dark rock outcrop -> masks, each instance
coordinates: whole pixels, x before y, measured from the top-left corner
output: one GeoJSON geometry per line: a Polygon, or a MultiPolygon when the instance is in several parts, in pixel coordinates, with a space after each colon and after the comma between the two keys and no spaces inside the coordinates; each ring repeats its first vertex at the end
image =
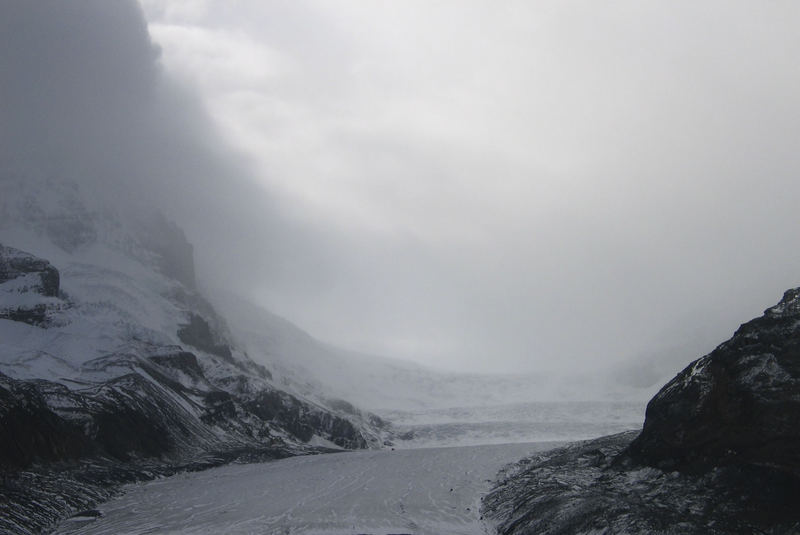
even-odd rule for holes
{"type": "Polygon", "coordinates": [[[203,377],[203,372],[199,364],[195,355],[186,351],[176,351],[178,352],[158,355],[150,356],[148,360],[162,367],[175,370],[183,373],[192,379],[199,380],[203,377]]]}
{"type": "Polygon", "coordinates": [[[74,391],[58,383],[41,380],[29,381],[13,379],[0,373],[0,471],[27,468],[34,464],[68,461],[101,456],[123,461],[145,458],[172,459],[244,447],[254,451],[275,449],[305,451],[303,444],[317,435],[344,448],[366,448],[370,444],[363,431],[347,419],[242,375],[236,380],[208,380],[193,353],[179,350],[144,358],[131,354],[112,354],[85,363],[84,370],[98,372],[111,368],[130,371],[107,381],[74,391]],[[286,445],[275,433],[289,437],[295,445],[286,445]]]}
{"type": "Polygon", "coordinates": [[[20,250],[0,244],[0,284],[30,274],[36,276],[37,282],[29,290],[48,297],[57,297],[59,292],[59,283],[60,279],[58,270],[45,260],[20,250]]]}
{"type": "MultiPolygon", "coordinates": [[[[50,462],[77,459],[93,450],[92,443],[78,423],[66,420],[53,412],[48,405],[45,395],[35,383],[15,381],[0,373],[0,438],[0,472],[5,470],[25,467],[36,461],[41,462],[50,462]]],[[[68,389],[57,385],[65,394],[68,389]]]]}
{"type": "Polygon", "coordinates": [[[500,534],[645,533],[706,534],[749,533],[800,534],[800,411],[800,288],[787,291],[780,302],[758,318],[741,325],[732,338],[686,368],[662,388],[648,404],[643,432],[603,438],[544,453],[507,468],[490,494],[483,501],[484,513],[500,534]]]}
{"type": "Polygon", "coordinates": [[[667,470],[702,472],[718,466],[751,464],[782,470],[800,478],[800,351],[800,287],[786,292],[778,305],[766,310],[763,316],[742,325],[730,340],[722,344],[708,355],[692,363],[665,386],[648,404],[643,431],[626,452],[633,461],[667,470]]]}
{"type": "Polygon", "coordinates": [[[327,450],[305,444],[316,435],[349,449],[369,446],[363,430],[347,420],[242,374],[237,380],[208,379],[194,354],[179,349],[146,357],[129,354],[111,354],[83,364],[88,372],[105,373],[105,369],[131,370],[112,379],[77,390],[46,380],[17,380],[0,373],[0,532],[41,533],[60,519],[96,505],[114,492],[115,485],[183,471],[206,468],[238,459],[251,462],[327,450]]]}
{"type": "Polygon", "coordinates": [[[306,443],[316,434],[324,437],[341,447],[349,449],[356,449],[369,447],[367,441],[350,421],[304,403],[290,394],[276,390],[270,391],[265,390],[258,393],[251,399],[243,404],[246,409],[264,420],[277,422],[293,435],[306,443]]]}
{"type": "Polygon", "coordinates": [[[0,244],[0,319],[7,319],[37,326],[46,326],[50,321],[50,314],[60,306],[58,298],[60,290],[60,275],[57,269],[46,260],[17,249],[0,244]]]}
{"type": "Polygon", "coordinates": [[[231,350],[226,344],[218,343],[207,321],[197,314],[191,313],[189,317],[189,323],[181,326],[177,333],[180,340],[184,343],[211,354],[221,357],[229,362],[233,362],[231,350]]]}
{"type": "Polygon", "coordinates": [[[36,304],[31,306],[23,306],[0,308],[0,319],[7,319],[14,321],[25,323],[36,326],[42,326],[47,324],[48,320],[48,307],[43,304],[36,304]]]}
{"type": "Polygon", "coordinates": [[[761,533],[794,535],[800,532],[800,514],[797,510],[797,498],[800,494],[800,480],[781,473],[750,466],[716,468],[703,474],[687,474],[643,466],[620,467],[618,460],[636,435],[635,431],[574,444],[542,453],[505,468],[500,474],[493,490],[483,499],[482,513],[500,535],[571,535],[577,533],[653,533],[673,535],[720,535],[761,533]]]}
{"type": "Polygon", "coordinates": [[[30,381],[14,380],[0,373],[0,471],[24,469],[33,465],[101,457],[124,461],[140,458],[163,458],[167,456],[187,456],[198,452],[224,448],[224,444],[192,417],[178,400],[182,393],[159,383],[154,383],[138,374],[130,373],[86,390],[72,391],[60,384],[44,380],[30,381]]]}
{"type": "MultiPolygon", "coordinates": [[[[160,271],[176,281],[164,297],[185,313],[188,320],[177,333],[181,342],[198,350],[194,354],[177,345],[166,345],[132,335],[121,337],[118,350],[77,364],[45,352],[32,352],[31,359],[51,359],[65,370],[66,376],[47,371],[51,380],[33,379],[25,362],[25,348],[2,355],[4,373],[0,373],[0,533],[41,533],[59,519],[90,508],[113,493],[115,485],[193,469],[207,468],[237,459],[253,461],[332,450],[310,443],[316,436],[344,448],[379,447],[383,440],[372,418],[344,402],[334,406],[285,392],[274,385],[271,372],[232,346],[224,321],[194,288],[190,245],[170,255],[170,244],[186,242],[178,229],[157,247],[143,250],[132,241],[133,251],[157,262],[160,271]]],[[[59,272],[48,261],[0,244],[0,321],[19,321],[42,327],[31,336],[58,336],[45,330],[71,322],[71,307],[81,308],[61,293],[59,272]]]]}

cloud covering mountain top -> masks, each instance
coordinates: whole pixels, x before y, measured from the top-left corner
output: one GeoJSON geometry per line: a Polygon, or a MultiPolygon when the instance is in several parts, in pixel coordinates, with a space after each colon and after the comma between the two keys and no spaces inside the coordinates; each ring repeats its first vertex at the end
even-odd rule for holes
{"type": "Polygon", "coordinates": [[[587,369],[675,346],[675,361],[690,361],[797,282],[800,266],[793,229],[800,190],[796,141],[800,136],[800,72],[793,59],[800,50],[797,7],[789,2],[598,6],[590,2],[540,4],[436,3],[276,3],[148,0],[136,3],[5,2],[0,19],[1,167],[75,179],[101,205],[158,205],[183,227],[196,250],[200,283],[230,288],[294,320],[322,339],[363,351],[413,359],[444,367],[476,369],[587,369]]]}

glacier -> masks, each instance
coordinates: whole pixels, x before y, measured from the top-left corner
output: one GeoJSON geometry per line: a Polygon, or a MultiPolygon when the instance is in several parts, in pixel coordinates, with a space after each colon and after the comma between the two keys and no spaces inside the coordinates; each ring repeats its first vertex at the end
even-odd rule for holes
{"type": "Polygon", "coordinates": [[[297,457],[258,464],[229,465],[196,473],[188,473],[127,487],[125,494],[99,506],[100,517],[80,517],[66,521],[59,526],[57,534],[109,535],[157,533],[210,534],[282,534],[349,535],[356,534],[483,535],[485,527],[480,512],[480,497],[490,488],[490,481],[504,464],[559,444],[552,443],[523,444],[349,452],[297,457]]]}

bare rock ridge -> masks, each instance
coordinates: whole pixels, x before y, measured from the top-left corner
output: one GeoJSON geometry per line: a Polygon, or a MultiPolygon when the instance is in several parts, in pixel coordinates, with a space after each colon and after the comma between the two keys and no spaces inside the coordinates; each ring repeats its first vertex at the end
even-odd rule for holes
{"type": "Polygon", "coordinates": [[[643,430],[580,443],[533,457],[505,469],[491,493],[482,501],[485,514],[501,534],[562,534],[586,532],[731,533],[800,534],[800,448],[800,288],[788,290],[777,305],[766,310],[763,315],[740,326],[732,337],[707,355],[693,362],[662,388],[648,404],[643,430]]]}

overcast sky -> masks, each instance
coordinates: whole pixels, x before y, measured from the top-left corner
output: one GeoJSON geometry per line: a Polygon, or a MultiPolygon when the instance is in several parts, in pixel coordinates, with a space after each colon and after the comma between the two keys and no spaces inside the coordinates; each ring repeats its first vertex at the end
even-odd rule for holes
{"type": "MultiPolygon", "coordinates": [[[[119,31],[133,18],[83,14],[82,44],[119,41],[118,51],[94,51],[147,87],[159,85],[140,73],[154,61],[184,89],[170,101],[177,111],[155,114],[175,136],[211,148],[175,174],[185,177],[174,189],[206,191],[206,204],[180,220],[195,243],[200,275],[209,285],[225,285],[299,324],[317,337],[344,347],[457,369],[514,371],[547,368],[573,370],[675,351],[685,363],[729,337],[737,326],[776,302],[784,289],[800,285],[800,244],[797,206],[800,202],[800,4],[793,1],[646,2],[282,1],[140,0],[151,38],[161,54],[139,53],[144,37],[119,31]]],[[[73,76],[77,89],[129,91],[130,80],[100,81],[86,69],[73,76]]],[[[162,143],[128,158],[137,162],[166,162],[162,143]]],[[[51,30],[65,24],[64,15],[39,10],[51,30]]],[[[53,66],[71,62],[57,46],[51,53],[53,66]]],[[[158,176],[157,165],[148,163],[147,173],[158,176]]]]}
{"type": "Polygon", "coordinates": [[[195,88],[228,139],[257,161],[258,179],[296,219],[329,230],[334,245],[320,264],[304,265],[305,258],[288,258],[255,288],[255,298],[327,340],[350,347],[450,366],[532,368],[552,359],[570,364],[616,360],[656,351],[652,344],[721,343],[735,327],[775,301],[785,287],[800,285],[800,244],[797,237],[800,194],[800,6],[794,2],[388,2],[143,0],[152,39],[161,46],[164,67],[195,88]]]}

